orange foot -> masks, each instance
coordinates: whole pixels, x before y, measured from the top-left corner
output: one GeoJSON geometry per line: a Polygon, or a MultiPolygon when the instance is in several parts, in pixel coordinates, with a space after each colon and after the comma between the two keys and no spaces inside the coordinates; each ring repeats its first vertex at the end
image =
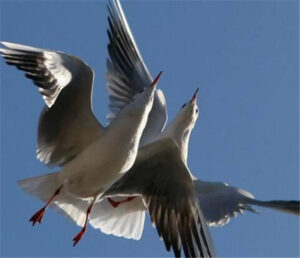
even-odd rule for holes
{"type": "Polygon", "coordinates": [[[73,246],[76,246],[81,239],[83,235],[84,235],[86,231],[86,227],[83,227],[81,231],[73,238],[73,243],[74,241],[73,246]]]}
{"type": "Polygon", "coordinates": [[[41,209],[32,216],[29,221],[32,222],[33,227],[37,222],[41,223],[41,221],[44,215],[46,208],[47,207],[44,207],[41,209]]]}

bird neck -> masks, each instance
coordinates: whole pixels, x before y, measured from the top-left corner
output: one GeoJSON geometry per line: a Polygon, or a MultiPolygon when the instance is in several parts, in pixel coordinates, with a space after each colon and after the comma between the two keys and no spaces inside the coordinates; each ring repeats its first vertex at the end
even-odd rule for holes
{"type": "Polygon", "coordinates": [[[187,163],[188,151],[189,137],[190,139],[191,130],[190,128],[184,127],[174,121],[175,122],[170,123],[167,127],[162,134],[160,138],[170,138],[174,140],[177,144],[181,152],[181,154],[185,163],[187,163]]]}
{"type": "Polygon", "coordinates": [[[122,110],[117,116],[111,123],[109,126],[111,128],[110,132],[115,132],[115,137],[120,138],[130,139],[129,141],[135,144],[136,146],[137,144],[136,149],[139,144],[140,139],[143,131],[146,125],[149,110],[145,108],[143,109],[138,109],[122,110]]]}

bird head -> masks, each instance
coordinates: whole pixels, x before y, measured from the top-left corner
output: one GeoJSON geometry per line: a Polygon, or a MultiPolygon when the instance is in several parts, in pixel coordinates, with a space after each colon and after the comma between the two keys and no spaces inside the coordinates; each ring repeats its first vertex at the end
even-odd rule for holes
{"type": "Polygon", "coordinates": [[[198,92],[199,88],[198,87],[193,95],[193,96],[189,101],[184,104],[183,104],[181,108],[177,114],[176,118],[177,122],[181,124],[184,128],[191,129],[189,130],[193,129],[198,117],[199,110],[197,104],[197,100],[198,92]]]}

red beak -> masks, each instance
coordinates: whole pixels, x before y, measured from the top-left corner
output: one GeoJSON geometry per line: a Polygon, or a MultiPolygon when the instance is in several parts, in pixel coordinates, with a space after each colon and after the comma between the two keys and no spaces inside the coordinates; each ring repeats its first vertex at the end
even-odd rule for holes
{"type": "Polygon", "coordinates": [[[197,88],[191,100],[192,102],[196,102],[198,94],[199,88],[197,88]]]}
{"type": "Polygon", "coordinates": [[[160,72],[153,81],[151,85],[153,87],[155,87],[160,79],[161,75],[162,75],[162,71],[160,71],[160,72]]]}

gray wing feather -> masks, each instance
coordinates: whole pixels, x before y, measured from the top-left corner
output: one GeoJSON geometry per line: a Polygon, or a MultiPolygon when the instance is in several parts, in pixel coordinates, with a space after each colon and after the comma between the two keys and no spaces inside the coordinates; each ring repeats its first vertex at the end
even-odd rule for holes
{"type": "Polygon", "coordinates": [[[198,200],[202,208],[204,215],[209,226],[222,226],[228,223],[232,217],[236,217],[238,213],[242,214],[246,210],[255,212],[257,211],[250,206],[244,201],[248,198],[254,198],[251,194],[243,190],[235,188],[230,187],[223,183],[217,182],[208,182],[199,180],[195,180],[194,183],[197,194],[198,200]]]}
{"type": "Polygon", "coordinates": [[[16,66],[20,70],[25,71],[25,76],[33,81],[43,96],[46,105],[40,116],[38,131],[38,136],[37,157],[44,163],[50,166],[57,165],[61,165],[75,157],[79,152],[99,136],[104,129],[94,116],[91,105],[91,96],[93,84],[93,70],[78,58],[66,54],[61,52],[43,49],[7,42],[1,42],[7,48],[0,48],[0,53],[5,59],[7,64],[16,66]]]}
{"type": "Polygon", "coordinates": [[[34,84],[38,86],[40,91],[47,106],[51,107],[54,103],[61,90],[71,81],[72,75],[68,69],[63,65],[59,65],[68,61],[62,56],[56,52],[41,49],[8,42],[0,42],[8,48],[3,49],[2,48],[0,52],[5,59],[7,64],[16,66],[17,68],[26,72],[25,76],[30,79],[33,80],[34,84]]]}
{"type": "Polygon", "coordinates": [[[156,227],[159,235],[163,240],[168,251],[173,250],[176,257],[179,257],[182,248],[186,257],[214,257],[215,253],[212,241],[205,220],[198,203],[194,190],[192,178],[182,159],[180,152],[175,142],[170,139],[163,139],[141,148],[134,166],[117,182],[107,191],[103,197],[118,195],[141,195],[144,200],[152,221],[156,227]]]}
{"type": "Polygon", "coordinates": [[[218,182],[208,182],[199,180],[195,180],[194,183],[197,194],[198,200],[200,204],[205,217],[209,226],[223,226],[229,222],[231,218],[236,217],[237,214],[241,214],[245,211],[251,211],[249,212],[259,213],[250,205],[255,205],[278,210],[284,212],[294,214],[299,216],[299,212],[300,206],[299,201],[285,201],[279,200],[267,201],[263,201],[255,199],[253,195],[245,190],[229,186],[226,184],[218,182]]]}
{"type": "MultiPolygon", "coordinates": [[[[109,40],[108,51],[110,59],[107,60],[107,86],[109,94],[109,104],[110,112],[107,117],[110,123],[114,119],[118,112],[131,101],[134,96],[152,83],[152,78],[145,64],[136,44],[119,1],[110,1],[108,5],[109,16],[108,18],[109,28],[107,31],[109,40]]],[[[141,139],[141,146],[149,142],[162,131],[167,120],[167,115],[165,99],[163,94],[160,90],[156,90],[152,109],[149,115],[147,124],[141,139]]]]}

